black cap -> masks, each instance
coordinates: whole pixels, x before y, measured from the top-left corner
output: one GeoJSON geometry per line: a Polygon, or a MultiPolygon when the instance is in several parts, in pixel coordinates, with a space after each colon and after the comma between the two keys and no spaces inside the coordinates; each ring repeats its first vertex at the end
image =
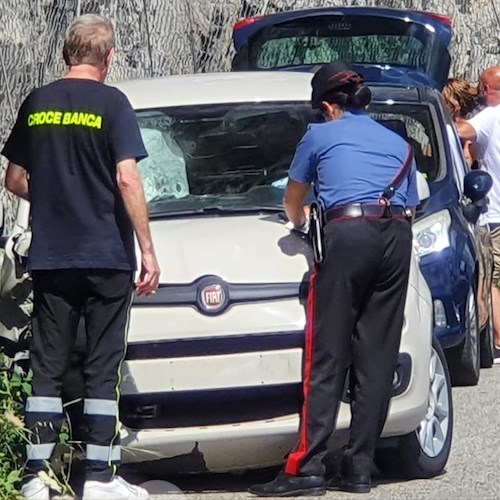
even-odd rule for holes
{"type": "Polygon", "coordinates": [[[332,90],[339,88],[351,83],[354,84],[360,84],[364,82],[363,77],[357,73],[353,71],[347,63],[339,60],[322,66],[315,74],[311,82],[312,90],[311,104],[314,109],[319,107],[323,97],[332,90]]]}

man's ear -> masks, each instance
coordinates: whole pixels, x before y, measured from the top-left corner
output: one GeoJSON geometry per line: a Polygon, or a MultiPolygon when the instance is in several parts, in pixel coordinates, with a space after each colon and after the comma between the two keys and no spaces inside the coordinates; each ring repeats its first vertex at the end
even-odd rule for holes
{"type": "Polygon", "coordinates": [[[109,69],[113,61],[114,57],[116,53],[116,49],[114,48],[112,48],[109,53],[106,59],[106,67],[109,69]]]}

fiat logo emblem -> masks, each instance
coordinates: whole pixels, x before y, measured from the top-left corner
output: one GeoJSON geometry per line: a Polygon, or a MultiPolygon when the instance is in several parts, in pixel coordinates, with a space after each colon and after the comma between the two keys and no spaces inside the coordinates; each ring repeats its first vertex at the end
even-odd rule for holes
{"type": "Polygon", "coordinates": [[[201,305],[204,310],[208,312],[216,312],[224,307],[226,300],[226,295],[224,289],[221,285],[217,284],[211,284],[202,288],[200,295],[201,305]]]}

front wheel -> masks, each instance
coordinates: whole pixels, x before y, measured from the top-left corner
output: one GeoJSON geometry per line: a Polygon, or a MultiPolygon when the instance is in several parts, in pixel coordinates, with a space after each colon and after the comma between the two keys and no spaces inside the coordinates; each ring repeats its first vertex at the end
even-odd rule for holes
{"type": "Polygon", "coordinates": [[[471,285],[468,293],[465,317],[465,338],[458,346],[451,348],[447,351],[448,364],[451,376],[453,386],[473,386],[478,384],[480,373],[480,339],[479,324],[477,312],[477,304],[475,290],[471,285]]]}
{"type": "Polygon", "coordinates": [[[453,429],[453,411],[451,383],[445,355],[438,341],[433,337],[430,370],[428,409],[418,428],[413,432],[399,438],[396,447],[377,450],[376,459],[378,467],[382,472],[408,478],[430,478],[441,474],[447,462],[451,448],[453,429]]]}

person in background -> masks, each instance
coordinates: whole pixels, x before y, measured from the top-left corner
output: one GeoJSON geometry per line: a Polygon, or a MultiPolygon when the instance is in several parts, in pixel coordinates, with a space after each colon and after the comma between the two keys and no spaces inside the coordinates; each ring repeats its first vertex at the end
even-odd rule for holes
{"type": "Polygon", "coordinates": [[[480,101],[484,102],[486,107],[470,119],[457,118],[457,127],[461,140],[465,142],[469,141],[474,144],[480,169],[489,173],[493,180],[493,186],[489,194],[489,203],[487,212],[482,216],[490,228],[494,259],[493,280],[491,291],[493,311],[493,319],[495,334],[495,357],[499,357],[500,353],[500,66],[494,66],[485,70],[481,75],[478,88],[480,101]]]}
{"type": "Polygon", "coordinates": [[[134,291],[140,295],[155,293],[160,272],[149,227],[149,215],[137,162],[147,156],[132,107],[125,96],[117,89],[104,84],[115,52],[115,34],[111,22],[104,17],[88,14],[76,19],[69,28],[64,43],[63,56],[69,70],[64,77],[31,92],[21,106],[16,122],[2,153],[9,161],[5,181],[6,189],[30,202],[32,238],[28,266],[32,276],[34,297],[33,334],[30,349],[33,374],[32,393],[26,404],[26,423],[31,432],[31,442],[27,446],[26,480],[21,489],[24,498],[49,500],[50,487],[44,480],[63,419],[61,394],[64,376],[69,364],[81,318],[85,320],[86,339],[84,412],[88,426],[88,440],[86,444],[87,473],[82,499],[148,499],[147,490],[129,484],[116,474],[121,454],[118,406],[121,364],[125,354],[130,308],[134,292],[133,276],[136,266],[134,231],[141,251],[141,271],[134,291]]]}
{"type": "MultiPolygon", "coordinates": [[[[463,78],[450,78],[446,82],[442,90],[443,97],[456,123],[470,118],[479,112],[481,107],[478,88],[463,78]]],[[[490,287],[485,287],[486,268],[493,260],[493,255],[492,240],[489,227],[482,216],[477,225],[475,233],[478,251],[479,271],[477,298],[480,324],[484,324],[488,319],[490,313],[488,304],[489,304],[490,287]]],[[[462,141],[464,156],[470,169],[479,169],[478,165],[476,147],[470,140],[462,141]]]]}
{"type": "Polygon", "coordinates": [[[412,247],[412,231],[408,216],[419,203],[416,182],[416,167],[411,146],[396,133],[373,120],[365,110],[371,99],[371,93],[361,77],[341,61],[324,65],[314,76],[312,82],[312,107],[322,113],[326,123],[311,124],[298,146],[290,168],[284,203],[287,216],[297,230],[307,226],[307,211],[303,204],[310,185],[314,181],[318,201],[324,209],[324,259],[312,275],[308,303],[303,382],[304,398],[298,442],[288,457],[284,470],[272,482],[250,486],[249,491],[257,496],[272,497],[323,495],[327,489],[361,493],[369,492],[375,446],[386,420],[401,337],[412,247]],[[349,364],[352,416],[349,441],[344,453],[340,476],[327,480],[323,459],[327,451],[327,442],[334,429],[349,364]],[[394,194],[390,202],[383,196],[389,186],[394,194]]]}
{"type": "MultiPolygon", "coordinates": [[[[479,105],[479,98],[478,88],[466,80],[461,78],[452,78],[447,80],[442,90],[443,97],[452,115],[455,122],[468,119],[472,117],[478,109],[479,105]]],[[[464,155],[470,168],[477,168],[477,163],[475,158],[474,147],[472,141],[466,141],[463,145],[464,155]]]]}

